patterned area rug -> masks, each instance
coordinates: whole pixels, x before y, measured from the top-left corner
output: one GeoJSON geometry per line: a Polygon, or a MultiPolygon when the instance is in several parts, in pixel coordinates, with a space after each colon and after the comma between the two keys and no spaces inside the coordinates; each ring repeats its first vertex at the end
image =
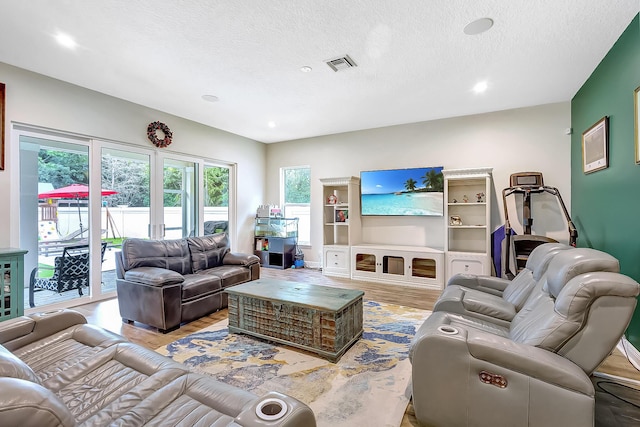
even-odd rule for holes
{"type": "Polygon", "coordinates": [[[308,404],[314,412],[319,426],[352,426],[363,425],[396,427],[400,425],[409,400],[408,387],[411,375],[411,367],[408,357],[409,344],[416,330],[429,315],[428,311],[369,301],[364,303],[364,335],[335,364],[307,352],[271,343],[240,334],[228,334],[227,321],[222,321],[159,349],[157,351],[187,365],[195,371],[208,374],[223,382],[228,383],[261,395],[269,391],[278,391],[294,397],[308,404]]]}

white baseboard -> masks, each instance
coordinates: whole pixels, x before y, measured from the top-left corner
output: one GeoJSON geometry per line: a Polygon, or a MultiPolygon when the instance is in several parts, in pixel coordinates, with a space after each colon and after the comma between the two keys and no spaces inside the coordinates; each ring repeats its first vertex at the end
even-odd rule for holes
{"type": "Polygon", "coordinates": [[[623,353],[629,361],[636,369],[640,370],[640,351],[636,348],[623,336],[620,340],[617,345],[617,349],[623,353]]]}
{"type": "Polygon", "coordinates": [[[317,269],[320,269],[322,265],[321,262],[307,261],[306,260],[304,264],[305,268],[317,269]]]}

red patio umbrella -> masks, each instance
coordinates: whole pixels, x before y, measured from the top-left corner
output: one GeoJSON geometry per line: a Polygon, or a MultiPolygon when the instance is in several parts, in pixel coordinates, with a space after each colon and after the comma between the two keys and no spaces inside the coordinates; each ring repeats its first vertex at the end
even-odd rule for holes
{"type": "MultiPolygon", "coordinates": [[[[38,199],[76,199],[77,201],[80,231],[80,236],[83,236],[83,228],[79,203],[79,198],[87,198],[89,195],[89,189],[87,185],[83,184],[71,184],[71,185],[38,194],[38,199]]],[[[106,196],[116,194],[119,192],[112,190],[101,189],[101,196],[106,196]]]]}
{"type": "MultiPolygon", "coordinates": [[[[83,184],[71,184],[71,185],[59,188],[49,191],[38,194],[38,199],[57,198],[76,198],[76,199],[88,197],[89,193],[89,189],[87,185],[83,184]]],[[[101,189],[101,195],[104,196],[113,195],[119,192],[112,190],[101,189]]]]}

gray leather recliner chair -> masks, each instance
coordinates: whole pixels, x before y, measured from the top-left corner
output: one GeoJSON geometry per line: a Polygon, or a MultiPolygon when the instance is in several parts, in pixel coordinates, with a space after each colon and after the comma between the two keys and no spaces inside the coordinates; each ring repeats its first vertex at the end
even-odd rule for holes
{"type": "MultiPolygon", "coordinates": [[[[546,278],[546,272],[551,261],[558,253],[574,247],[558,243],[548,243],[536,247],[531,253],[523,270],[512,280],[490,276],[482,276],[467,274],[458,274],[451,277],[445,289],[434,305],[433,311],[446,311],[475,317],[507,326],[524,305],[534,289],[539,292],[546,278]]],[[[618,261],[607,255],[615,269],[609,270],[618,272],[618,261]]]]}
{"type": "Polygon", "coordinates": [[[411,346],[413,404],[417,420],[423,425],[444,426],[569,426],[588,426],[594,423],[595,392],[589,376],[613,349],[630,322],[640,290],[640,284],[628,277],[617,273],[600,271],[583,273],[591,265],[585,260],[577,266],[562,262],[561,255],[575,252],[592,255],[597,263],[609,257],[592,250],[575,249],[557,254],[549,264],[544,291],[529,299],[507,327],[485,320],[443,311],[433,313],[418,330],[411,346]]]}

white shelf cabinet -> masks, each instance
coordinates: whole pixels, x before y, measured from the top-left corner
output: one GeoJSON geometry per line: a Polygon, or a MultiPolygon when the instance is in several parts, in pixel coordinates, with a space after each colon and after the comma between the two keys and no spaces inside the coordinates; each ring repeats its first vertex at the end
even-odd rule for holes
{"type": "Polygon", "coordinates": [[[343,177],[341,178],[326,178],[321,180],[323,187],[323,256],[322,271],[326,276],[350,277],[350,247],[360,242],[361,231],[360,212],[360,180],[356,177],[343,177]]]}
{"type": "Polygon", "coordinates": [[[491,178],[492,168],[476,168],[474,169],[457,169],[443,170],[445,185],[444,195],[445,201],[444,215],[445,219],[446,283],[453,274],[466,273],[484,275],[491,275],[491,259],[490,222],[492,185],[491,178]]]}
{"type": "Polygon", "coordinates": [[[442,289],[444,281],[444,255],[443,251],[425,247],[370,245],[363,244],[351,247],[351,254],[352,265],[351,278],[357,280],[381,282],[394,284],[420,286],[436,289],[442,289]]]}

